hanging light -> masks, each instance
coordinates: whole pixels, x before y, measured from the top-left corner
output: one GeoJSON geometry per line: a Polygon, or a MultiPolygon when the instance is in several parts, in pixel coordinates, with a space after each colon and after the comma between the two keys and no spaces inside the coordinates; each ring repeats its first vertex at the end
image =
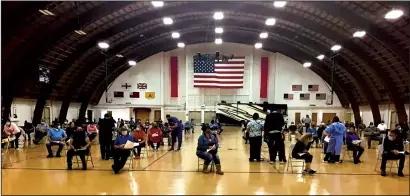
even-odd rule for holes
{"type": "Polygon", "coordinates": [[[366,32],[364,31],[356,31],[353,35],[353,37],[360,38],[364,37],[366,34],[366,32]]]}
{"type": "Polygon", "coordinates": [[[264,39],[268,37],[268,33],[267,32],[263,32],[261,33],[260,34],[260,38],[264,39]]]}
{"type": "Polygon", "coordinates": [[[137,64],[136,61],[132,60],[129,60],[128,63],[130,66],[135,66],[137,64]]]}
{"type": "Polygon", "coordinates": [[[285,5],[288,3],[285,1],[274,1],[274,7],[278,8],[282,8],[286,6],[285,5]]]}
{"type": "Polygon", "coordinates": [[[166,25],[170,25],[174,23],[173,22],[172,18],[168,17],[164,17],[163,19],[163,23],[166,25]]]}
{"type": "Polygon", "coordinates": [[[184,48],[185,46],[185,44],[181,42],[180,42],[176,45],[180,48],[184,48]]]}
{"type": "Polygon", "coordinates": [[[303,67],[307,68],[310,67],[311,67],[311,63],[309,62],[305,62],[303,65],[303,67]]]}
{"type": "Polygon", "coordinates": [[[223,42],[221,38],[216,38],[215,40],[215,44],[222,44],[222,42],[223,42]]]}
{"type": "Polygon", "coordinates": [[[385,14],[384,18],[390,20],[396,19],[402,16],[405,13],[402,10],[398,9],[394,9],[390,11],[385,14]]]}
{"type": "Polygon", "coordinates": [[[271,26],[275,25],[276,21],[276,19],[272,18],[268,18],[265,23],[266,25],[271,26]]]}
{"type": "Polygon", "coordinates": [[[215,33],[219,34],[223,33],[223,28],[221,27],[216,27],[215,29],[215,33]]]}
{"type": "Polygon", "coordinates": [[[262,48],[262,43],[256,43],[255,46],[256,49],[258,49],[262,48]]]}
{"type": "Polygon", "coordinates": [[[163,1],[151,1],[151,4],[155,7],[163,7],[164,3],[163,1]]]}
{"type": "Polygon", "coordinates": [[[213,16],[214,19],[217,20],[221,20],[225,17],[224,16],[223,12],[215,12],[213,16]]]}
{"type": "Polygon", "coordinates": [[[99,48],[102,49],[108,49],[110,45],[106,42],[99,42],[98,45],[99,48]]]}
{"type": "Polygon", "coordinates": [[[180,37],[180,34],[177,32],[172,32],[171,36],[173,36],[171,37],[175,39],[180,37]]]}
{"type": "Polygon", "coordinates": [[[331,47],[331,50],[334,51],[338,51],[342,48],[341,47],[340,45],[335,45],[331,47]]]}
{"type": "Polygon", "coordinates": [[[325,56],[322,54],[318,55],[316,58],[319,60],[323,60],[325,56]]]}

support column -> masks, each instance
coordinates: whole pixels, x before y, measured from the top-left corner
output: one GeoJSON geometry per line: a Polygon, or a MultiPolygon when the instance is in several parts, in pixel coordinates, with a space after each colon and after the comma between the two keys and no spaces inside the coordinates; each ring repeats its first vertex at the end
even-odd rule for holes
{"type": "Polygon", "coordinates": [[[201,124],[204,123],[204,119],[205,111],[204,110],[206,109],[202,108],[201,109],[201,124]]]}
{"type": "Polygon", "coordinates": [[[81,105],[79,114],[78,118],[79,122],[85,122],[86,117],[85,119],[85,117],[88,105],[88,98],[87,100],[82,102],[81,105]]]}
{"type": "Polygon", "coordinates": [[[165,123],[165,114],[164,107],[161,107],[161,121],[162,119],[165,123]]]}

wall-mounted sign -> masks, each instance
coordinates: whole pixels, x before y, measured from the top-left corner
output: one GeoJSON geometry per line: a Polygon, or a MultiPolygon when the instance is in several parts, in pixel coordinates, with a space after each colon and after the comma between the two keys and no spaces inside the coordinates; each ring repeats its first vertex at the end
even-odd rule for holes
{"type": "Polygon", "coordinates": [[[145,92],[145,98],[148,99],[155,99],[155,92],[145,92]]]}
{"type": "Polygon", "coordinates": [[[292,85],[292,91],[302,91],[302,85],[292,85]]]}
{"type": "Polygon", "coordinates": [[[319,89],[319,85],[308,85],[308,91],[318,91],[319,89]]]}
{"type": "Polygon", "coordinates": [[[130,98],[139,98],[140,96],[139,92],[130,92],[130,98]]]}
{"type": "Polygon", "coordinates": [[[147,83],[138,83],[137,86],[138,89],[147,89],[147,83]]]}
{"type": "Polygon", "coordinates": [[[123,84],[125,85],[121,85],[121,87],[126,89],[131,88],[131,85],[127,83],[123,84]]]}

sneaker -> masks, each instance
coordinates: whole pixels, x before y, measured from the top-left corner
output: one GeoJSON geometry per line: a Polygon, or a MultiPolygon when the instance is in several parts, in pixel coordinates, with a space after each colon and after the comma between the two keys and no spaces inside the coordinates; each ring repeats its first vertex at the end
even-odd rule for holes
{"type": "Polygon", "coordinates": [[[167,151],[175,151],[173,150],[175,149],[171,148],[167,151]]]}
{"type": "Polygon", "coordinates": [[[308,173],[311,175],[315,174],[317,172],[314,170],[310,170],[308,173]]]}
{"type": "Polygon", "coordinates": [[[381,176],[386,176],[386,171],[384,170],[381,171],[381,176]]]}
{"type": "Polygon", "coordinates": [[[280,161],[280,164],[284,164],[285,162],[284,161],[280,161]]]}
{"type": "Polygon", "coordinates": [[[48,155],[47,158],[52,158],[54,156],[52,155],[48,155]]]}
{"type": "Polygon", "coordinates": [[[269,161],[269,164],[274,164],[276,162],[272,161],[269,161]]]}
{"type": "Polygon", "coordinates": [[[57,157],[61,157],[61,155],[59,154],[57,155],[55,156],[57,157]]]}
{"type": "Polygon", "coordinates": [[[308,174],[308,171],[307,170],[303,170],[302,173],[302,175],[304,175],[308,174]]]}
{"type": "Polygon", "coordinates": [[[402,171],[398,171],[398,176],[400,177],[404,177],[404,175],[402,171]]]}
{"type": "Polygon", "coordinates": [[[181,152],[181,149],[178,149],[175,151],[180,152],[181,152]]]}
{"type": "Polygon", "coordinates": [[[72,166],[71,165],[67,167],[67,170],[72,170],[72,166]]]}

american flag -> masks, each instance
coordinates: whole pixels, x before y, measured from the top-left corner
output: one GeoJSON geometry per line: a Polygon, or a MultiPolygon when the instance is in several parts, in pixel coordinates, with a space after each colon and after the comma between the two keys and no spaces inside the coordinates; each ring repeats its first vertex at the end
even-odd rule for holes
{"type": "Polygon", "coordinates": [[[319,85],[308,85],[308,91],[318,91],[319,89],[319,85]]]}
{"type": "Polygon", "coordinates": [[[287,100],[293,100],[293,94],[284,94],[284,99],[287,100]]]}
{"type": "Polygon", "coordinates": [[[243,88],[244,67],[245,63],[245,57],[235,57],[227,61],[223,61],[217,62],[214,57],[205,55],[200,56],[196,55],[194,58],[194,87],[203,88],[243,88]]]}

